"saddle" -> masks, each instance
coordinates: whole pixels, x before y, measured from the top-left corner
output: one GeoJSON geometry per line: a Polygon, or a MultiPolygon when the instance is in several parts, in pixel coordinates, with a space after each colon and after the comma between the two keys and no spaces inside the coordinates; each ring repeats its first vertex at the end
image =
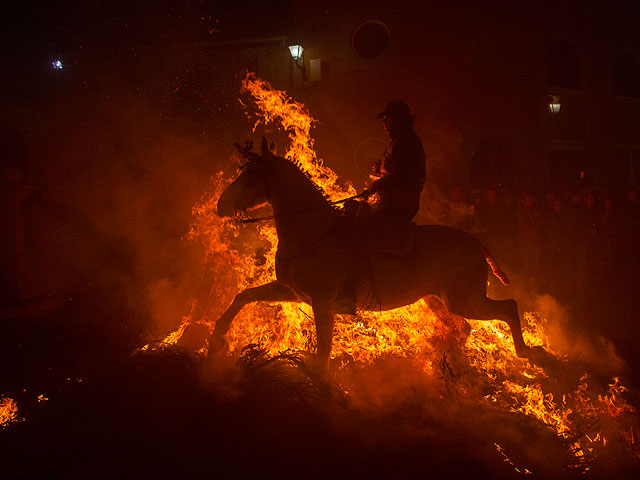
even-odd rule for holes
{"type": "Polygon", "coordinates": [[[342,235],[349,244],[355,244],[360,251],[362,247],[370,254],[374,253],[396,255],[407,255],[411,250],[415,241],[417,226],[415,222],[409,221],[384,219],[371,214],[371,207],[365,202],[354,201],[345,203],[345,214],[337,227],[342,231],[342,235]]]}
{"type": "Polygon", "coordinates": [[[356,223],[349,224],[347,239],[352,248],[352,254],[346,277],[339,294],[338,299],[345,313],[356,314],[357,289],[363,281],[368,278],[373,290],[368,295],[374,304],[377,296],[376,288],[374,284],[371,261],[371,256],[375,254],[402,256],[409,255],[414,248],[416,236],[417,226],[416,222],[385,222],[384,224],[363,226],[356,223]]]}
{"type": "Polygon", "coordinates": [[[417,224],[414,222],[399,222],[395,223],[381,225],[379,229],[374,231],[369,238],[369,253],[374,254],[385,254],[403,256],[410,253],[415,243],[417,224]]]}

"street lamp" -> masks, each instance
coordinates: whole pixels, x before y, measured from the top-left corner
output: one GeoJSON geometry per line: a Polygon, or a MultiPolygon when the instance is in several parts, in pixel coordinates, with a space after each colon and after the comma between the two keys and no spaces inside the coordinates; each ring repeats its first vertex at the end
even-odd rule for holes
{"type": "Polygon", "coordinates": [[[302,58],[304,49],[301,45],[291,45],[288,47],[292,58],[297,61],[298,60],[302,58]]]}
{"type": "Polygon", "coordinates": [[[552,114],[556,114],[560,112],[561,106],[560,97],[555,95],[549,95],[548,100],[549,101],[548,106],[549,110],[552,114]]]}
{"type": "Polygon", "coordinates": [[[303,55],[304,49],[301,45],[297,44],[295,45],[291,45],[288,47],[292,58],[297,68],[303,70],[304,68],[304,64],[303,55]],[[302,59],[302,63],[298,63],[301,61],[302,59]]]}
{"type": "Polygon", "coordinates": [[[292,88],[295,85],[294,78],[298,79],[302,86],[304,86],[305,80],[305,66],[303,56],[304,48],[298,44],[288,46],[292,61],[295,65],[295,70],[292,66],[290,69],[291,81],[292,88]]]}

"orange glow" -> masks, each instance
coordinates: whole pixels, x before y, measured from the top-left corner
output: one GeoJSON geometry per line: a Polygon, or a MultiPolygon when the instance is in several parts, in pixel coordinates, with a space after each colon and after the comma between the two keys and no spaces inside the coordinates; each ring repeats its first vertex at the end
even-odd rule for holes
{"type": "MultiPolygon", "coordinates": [[[[586,432],[582,428],[598,419],[619,419],[636,410],[622,398],[625,389],[616,377],[606,392],[591,392],[584,376],[576,390],[554,395],[548,390],[549,376],[542,368],[516,356],[508,326],[502,321],[474,321],[451,315],[436,303],[421,300],[411,305],[388,312],[363,312],[354,317],[337,315],[333,340],[332,359],[339,369],[351,364],[369,364],[386,357],[409,357],[420,363],[426,375],[439,376],[448,368],[457,372],[455,383],[456,398],[480,402],[531,417],[563,438],[571,439],[570,450],[577,460],[607,445],[607,436],[614,435],[624,439],[629,449],[639,454],[633,429],[620,420],[620,428],[605,432],[599,430],[606,422],[602,421],[586,432]],[[484,381],[482,392],[476,385],[484,381]]],[[[204,246],[204,264],[215,273],[208,300],[201,299],[199,322],[212,328],[216,320],[241,290],[275,280],[274,260],[278,242],[274,226],[268,223],[257,226],[239,225],[216,215],[216,200],[231,181],[220,173],[211,179],[211,187],[193,209],[193,222],[188,237],[204,246]],[[263,261],[257,261],[255,253],[259,245],[265,252],[263,261]]],[[[285,157],[299,164],[333,201],[356,194],[354,188],[337,185],[338,176],[317,157],[310,132],[315,121],[304,106],[249,73],[242,83],[242,93],[248,95],[259,111],[254,130],[259,125],[273,125],[287,132],[290,140],[285,157]]],[[[247,306],[240,311],[226,336],[229,346],[229,355],[236,355],[248,344],[260,344],[271,356],[289,350],[315,351],[315,329],[310,305],[285,303],[271,305],[262,303],[247,306]]],[[[545,330],[546,322],[538,313],[524,313],[523,336],[529,346],[541,346],[562,361],[561,352],[553,352],[545,330]]],[[[164,345],[176,344],[192,320],[191,314],[184,317],[179,329],[165,338],[164,345]]],[[[508,460],[502,448],[496,444],[498,451],[508,460]]]]}
{"type": "Polygon", "coordinates": [[[0,429],[4,428],[9,424],[17,420],[18,408],[17,403],[12,399],[8,397],[0,397],[0,429]]]}

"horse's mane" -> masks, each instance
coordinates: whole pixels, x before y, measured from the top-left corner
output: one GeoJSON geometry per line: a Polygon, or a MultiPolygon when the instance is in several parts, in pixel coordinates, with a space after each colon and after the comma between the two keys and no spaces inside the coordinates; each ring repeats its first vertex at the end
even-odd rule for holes
{"type": "Polygon", "coordinates": [[[312,176],[302,165],[299,161],[295,159],[291,159],[284,157],[278,157],[282,158],[290,164],[297,168],[297,170],[305,176],[310,182],[313,186],[322,196],[327,202],[335,211],[339,211],[339,208],[333,204],[331,199],[322,187],[316,183],[312,176]]]}
{"type": "MultiPolygon", "coordinates": [[[[318,191],[333,210],[337,212],[340,211],[339,207],[333,204],[331,199],[322,187],[317,184],[310,173],[306,170],[298,160],[279,156],[277,156],[281,159],[295,167],[298,171],[306,177],[314,188],[318,191]]],[[[244,147],[237,143],[234,144],[236,148],[242,156],[246,158],[248,163],[260,157],[253,150],[253,141],[245,141],[244,147]]],[[[239,167],[242,169],[246,164],[239,167]]]]}

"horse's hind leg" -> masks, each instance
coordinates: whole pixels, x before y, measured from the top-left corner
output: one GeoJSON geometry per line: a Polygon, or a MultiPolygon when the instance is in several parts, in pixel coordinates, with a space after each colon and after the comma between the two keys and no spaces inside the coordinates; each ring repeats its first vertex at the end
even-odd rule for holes
{"type": "Polygon", "coordinates": [[[498,319],[504,321],[509,325],[513,340],[516,353],[518,356],[523,357],[527,355],[530,349],[526,345],[523,338],[518,310],[516,302],[512,299],[502,300],[495,300],[488,298],[484,293],[480,293],[466,297],[461,295],[449,295],[445,296],[445,304],[451,313],[457,314],[469,319],[482,320],[487,320],[498,319]]]}
{"type": "Polygon", "coordinates": [[[218,320],[212,333],[209,340],[209,346],[210,350],[215,349],[223,343],[222,337],[229,329],[234,318],[245,305],[251,303],[261,301],[286,302],[299,301],[293,292],[288,288],[275,281],[264,285],[247,289],[237,294],[231,304],[218,320]]]}

